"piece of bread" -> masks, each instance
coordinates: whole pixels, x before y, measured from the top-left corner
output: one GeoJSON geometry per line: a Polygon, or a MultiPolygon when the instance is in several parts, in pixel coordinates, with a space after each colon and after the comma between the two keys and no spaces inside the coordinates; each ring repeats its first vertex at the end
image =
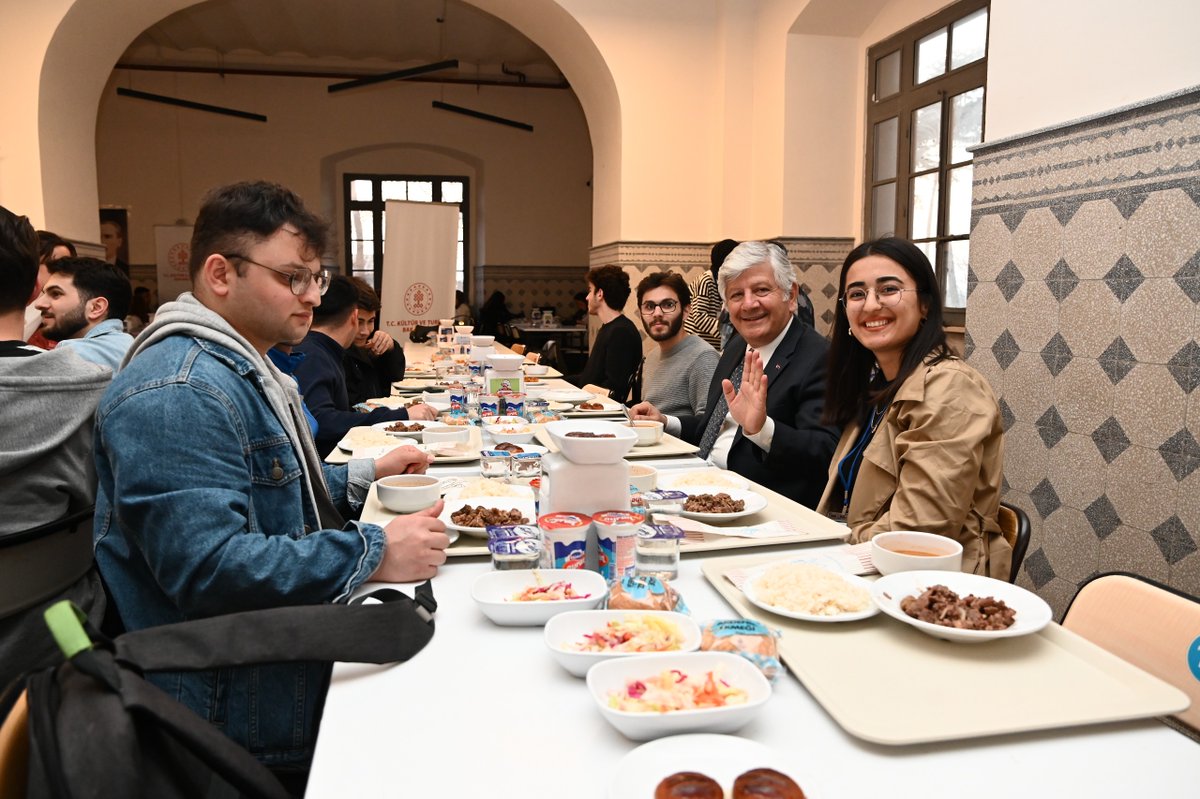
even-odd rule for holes
{"type": "Polygon", "coordinates": [[[666,582],[653,577],[628,576],[611,586],[607,609],[647,610],[674,611],[679,603],[679,594],[666,582]]]}
{"type": "Polygon", "coordinates": [[[805,799],[805,794],[791,778],[777,771],[765,767],[748,771],[742,774],[734,781],[731,799],[805,799]]]}
{"type": "Polygon", "coordinates": [[[706,775],[695,772],[678,772],[663,779],[655,789],[654,799],[724,799],[725,794],[719,783],[706,775]]]}

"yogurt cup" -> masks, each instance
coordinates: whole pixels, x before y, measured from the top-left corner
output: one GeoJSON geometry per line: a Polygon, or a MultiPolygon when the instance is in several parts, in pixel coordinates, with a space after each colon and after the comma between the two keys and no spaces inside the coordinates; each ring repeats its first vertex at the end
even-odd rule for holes
{"type": "Polygon", "coordinates": [[[587,514],[560,511],[542,515],[538,519],[538,526],[542,532],[546,557],[543,562],[547,568],[570,569],[584,569],[586,564],[586,547],[587,535],[593,519],[587,514]]]}
{"type": "Polygon", "coordinates": [[[599,571],[609,583],[620,580],[634,571],[635,563],[635,547],[638,528],[645,523],[646,518],[643,514],[627,510],[612,510],[595,513],[592,518],[597,530],[599,548],[598,553],[599,571]]]}

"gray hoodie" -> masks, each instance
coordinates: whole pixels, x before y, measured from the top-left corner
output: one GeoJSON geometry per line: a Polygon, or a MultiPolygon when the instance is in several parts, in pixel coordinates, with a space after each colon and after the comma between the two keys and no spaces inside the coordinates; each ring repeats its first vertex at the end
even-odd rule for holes
{"type": "Polygon", "coordinates": [[[36,527],[94,503],[96,482],[92,453],[93,420],[100,398],[112,379],[112,369],[86,361],[68,349],[57,349],[27,357],[0,357],[0,510],[0,535],[36,527]]]}

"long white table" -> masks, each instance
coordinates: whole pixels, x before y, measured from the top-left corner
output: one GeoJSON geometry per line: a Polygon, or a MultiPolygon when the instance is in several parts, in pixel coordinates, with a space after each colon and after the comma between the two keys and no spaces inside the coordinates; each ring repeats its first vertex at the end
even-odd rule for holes
{"type": "MultiPolygon", "coordinates": [[[[438,599],[437,630],[430,644],[408,663],[389,667],[336,664],[326,705],[307,797],[424,796],[600,799],[608,796],[608,786],[622,758],[637,746],[603,721],[582,680],[566,673],[545,650],[542,628],[504,628],[491,624],[469,598],[471,581],[492,567],[485,559],[457,560],[443,567],[433,584],[438,599]]],[[[959,797],[1007,799],[1014,797],[1194,797],[1200,784],[1200,748],[1184,736],[1153,720],[1008,736],[949,744],[891,747],[868,744],[845,733],[792,676],[775,684],[774,695],[757,719],[737,734],[783,752],[811,799],[844,797],[959,797]]],[[[677,584],[698,621],[736,615],[700,573],[701,554],[685,558],[677,584]]],[[[887,678],[887,662],[880,662],[880,679],[887,678]]],[[[989,689],[1020,691],[1017,684],[989,689]]]]}

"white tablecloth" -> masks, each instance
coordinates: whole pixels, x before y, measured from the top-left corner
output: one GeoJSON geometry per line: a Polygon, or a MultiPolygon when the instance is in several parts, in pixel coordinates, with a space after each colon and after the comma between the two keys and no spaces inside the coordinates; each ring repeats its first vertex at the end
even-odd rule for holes
{"type": "MultiPolygon", "coordinates": [[[[388,667],[337,664],[328,696],[307,797],[369,796],[602,799],[621,759],[637,746],[604,722],[582,682],[564,671],[545,650],[541,628],[502,628],[489,623],[469,597],[471,582],[491,564],[475,558],[448,563],[433,582],[438,601],[437,630],[431,643],[409,663],[388,667]]],[[[977,799],[1024,797],[1194,797],[1200,789],[1200,750],[1194,742],[1153,720],[1009,736],[958,743],[893,748],[865,743],[843,732],[792,676],[777,682],[774,695],[760,716],[737,734],[784,752],[811,799],[846,797],[971,797],[977,799]]],[[[729,607],[700,574],[698,555],[684,559],[678,585],[697,620],[733,615],[729,607]]],[[[887,662],[880,662],[880,679],[887,679],[887,662]]]]}

